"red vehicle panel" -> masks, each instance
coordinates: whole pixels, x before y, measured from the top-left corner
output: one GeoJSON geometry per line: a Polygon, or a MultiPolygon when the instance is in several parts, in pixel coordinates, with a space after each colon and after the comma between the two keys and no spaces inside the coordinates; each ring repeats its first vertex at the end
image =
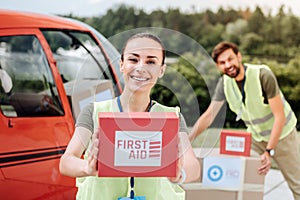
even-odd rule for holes
{"type": "Polygon", "coordinates": [[[0,10],[0,116],[0,196],[6,199],[75,199],[76,190],[75,179],[61,176],[58,169],[59,159],[65,150],[74,130],[74,123],[79,112],[84,106],[93,100],[99,101],[113,97],[121,93],[121,85],[117,73],[118,63],[112,63],[119,54],[105,39],[102,35],[87,25],[80,22],[60,17],[4,10],[0,10]],[[105,47],[101,44],[105,42],[105,47]],[[96,88],[92,92],[91,88],[96,88]]]}

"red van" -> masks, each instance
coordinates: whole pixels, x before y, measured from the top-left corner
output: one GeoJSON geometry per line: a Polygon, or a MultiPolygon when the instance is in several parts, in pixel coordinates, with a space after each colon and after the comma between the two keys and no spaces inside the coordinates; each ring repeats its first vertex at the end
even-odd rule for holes
{"type": "Polygon", "coordinates": [[[5,10],[0,10],[0,142],[0,199],[75,199],[76,190],[75,179],[61,176],[58,167],[60,157],[64,152],[74,130],[74,123],[79,112],[85,105],[92,101],[99,101],[111,98],[121,93],[121,82],[118,75],[119,59],[119,54],[113,46],[98,32],[91,27],[81,22],[60,17],[5,10]]]}

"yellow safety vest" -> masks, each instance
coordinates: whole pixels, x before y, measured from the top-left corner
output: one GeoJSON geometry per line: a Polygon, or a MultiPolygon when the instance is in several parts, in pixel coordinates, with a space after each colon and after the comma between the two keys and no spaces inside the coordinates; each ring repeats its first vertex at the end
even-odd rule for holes
{"type": "MultiPolygon", "coordinates": [[[[248,131],[252,133],[252,137],[257,141],[267,141],[269,140],[274,121],[274,117],[269,104],[264,104],[262,89],[259,76],[260,76],[260,69],[263,68],[270,70],[266,65],[256,65],[244,64],[247,66],[246,73],[246,80],[244,85],[245,99],[245,103],[242,103],[242,95],[238,86],[235,79],[229,77],[224,74],[224,90],[227,102],[231,110],[237,114],[237,115],[241,114],[241,119],[244,121],[248,131]]],[[[280,90],[280,95],[284,104],[284,110],[286,118],[286,123],[281,134],[280,139],[284,138],[295,128],[297,119],[289,104],[285,99],[281,91],[280,90]]]]}
{"type": "MultiPolygon", "coordinates": [[[[130,189],[129,178],[102,178],[95,176],[76,178],[76,184],[78,188],[76,199],[81,200],[116,200],[120,197],[124,197],[129,196],[130,189]]],[[[135,178],[135,183],[134,190],[136,196],[145,196],[147,200],[185,200],[185,191],[181,187],[176,184],[170,182],[167,178],[153,177],[145,178],[135,178]]],[[[94,111],[93,115],[94,123],[94,130],[98,129],[98,112],[120,112],[117,106],[116,99],[93,103],[94,105],[94,111]]],[[[151,112],[174,112],[179,113],[179,107],[173,108],[164,106],[156,102],[151,108],[151,112]]],[[[85,153],[85,159],[87,156],[85,153]]]]}

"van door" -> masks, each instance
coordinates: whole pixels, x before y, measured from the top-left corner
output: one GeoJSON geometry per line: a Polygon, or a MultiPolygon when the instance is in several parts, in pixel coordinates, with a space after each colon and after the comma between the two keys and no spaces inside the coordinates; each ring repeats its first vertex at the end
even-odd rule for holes
{"type": "MultiPolygon", "coordinates": [[[[79,113],[88,103],[110,99],[116,95],[120,94],[117,77],[115,77],[111,64],[111,60],[108,60],[107,55],[111,50],[110,48],[100,48],[100,45],[90,32],[85,32],[73,30],[41,29],[43,34],[48,43],[57,67],[63,82],[64,88],[69,100],[74,118],[76,119],[79,113]]],[[[119,59],[119,57],[115,57],[114,59],[119,59]]]]}
{"type": "Polygon", "coordinates": [[[64,151],[69,141],[74,129],[74,123],[67,98],[60,79],[59,81],[55,80],[58,73],[49,59],[46,52],[49,51],[46,41],[41,32],[35,29],[19,29],[17,30],[5,30],[0,32],[0,56],[1,74],[5,74],[5,79],[1,75],[0,94],[0,139],[1,143],[0,148],[0,193],[9,199],[42,199],[52,197],[58,199],[69,198],[75,195],[76,191],[75,184],[75,180],[70,178],[61,176],[58,169],[59,159],[64,151]]]}

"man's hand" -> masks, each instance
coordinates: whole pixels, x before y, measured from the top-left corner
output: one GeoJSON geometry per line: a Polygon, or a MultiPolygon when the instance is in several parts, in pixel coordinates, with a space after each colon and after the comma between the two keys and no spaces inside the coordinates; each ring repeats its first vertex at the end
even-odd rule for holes
{"type": "Polygon", "coordinates": [[[269,156],[268,152],[263,152],[265,153],[261,155],[261,165],[262,163],[261,167],[258,168],[258,174],[262,175],[266,175],[269,171],[271,167],[271,163],[272,165],[270,155],[269,156]]]}

